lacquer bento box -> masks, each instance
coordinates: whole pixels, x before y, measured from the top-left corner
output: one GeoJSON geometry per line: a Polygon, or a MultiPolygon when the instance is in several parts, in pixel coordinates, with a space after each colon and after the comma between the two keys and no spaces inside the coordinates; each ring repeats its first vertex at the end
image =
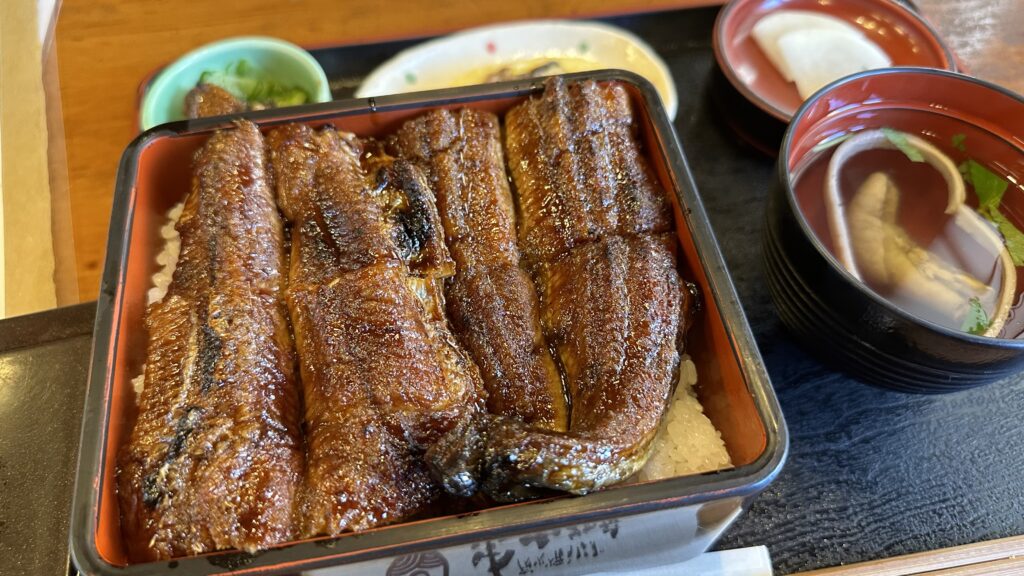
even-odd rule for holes
{"type": "MultiPolygon", "coordinates": [[[[687,338],[687,352],[696,369],[697,384],[692,391],[724,443],[731,465],[717,471],[656,479],[640,477],[582,496],[556,495],[523,502],[452,512],[335,536],[290,542],[255,553],[224,551],[143,563],[129,561],[117,491],[118,454],[137,415],[133,383],[146,359],[145,302],[164,242],[165,215],[190,189],[192,156],[216,130],[233,128],[232,119],[224,117],[168,123],[144,132],[126,149],[119,168],[106,261],[99,301],[72,519],[71,546],[73,561],[84,574],[290,574],[329,567],[360,573],[402,574],[443,568],[445,573],[499,573],[503,567],[530,566],[581,574],[600,566],[631,567],[639,557],[677,561],[704,552],[781,470],[788,446],[786,427],[758,349],[741,308],[675,134],[652,86],[640,77],[620,70],[565,75],[565,82],[590,81],[623,86],[631,102],[641,145],[658,183],[669,197],[675,222],[674,250],[680,275],[698,286],[702,304],[687,338]]],[[[545,89],[541,79],[364,99],[351,100],[243,114],[264,132],[282,124],[299,122],[315,128],[329,124],[364,138],[391,133],[406,121],[438,108],[469,108],[501,114],[545,89]]]]}

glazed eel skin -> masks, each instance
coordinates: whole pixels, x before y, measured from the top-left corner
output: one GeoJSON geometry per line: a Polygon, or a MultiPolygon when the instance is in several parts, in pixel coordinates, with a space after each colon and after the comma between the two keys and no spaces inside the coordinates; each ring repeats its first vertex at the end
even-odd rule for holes
{"type": "MultiPolygon", "coordinates": [[[[440,283],[453,267],[443,242],[432,237],[441,233],[436,212],[424,175],[409,164],[378,157],[367,167],[362,163],[363,141],[329,127],[316,131],[301,124],[278,128],[268,135],[279,205],[291,227],[292,252],[288,302],[301,367],[307,446],[306,474],[301,493],[300,536],[335,535],[400,521],[422,512],[440,493],[440,487],[431,477],[423,454],[448,433],[456,433],[485,408],[479,374],[446,327],[440,283]]],[[[456,479],[469,474],[449,469],[448,476],[456,479]]]]}
{"type": "Polygon", "coordinates": [[[626,479],[644,465],[678,376],[680,348],[692,314],[693,296],[676,271],[669,207],[640,151],[628,95],[622,85],[581,82],[567,85],[557,77],[548,81],[544,93],[513,108],[506,116],[506,148],[518,198],[520,247],[539,290],[543,331],[562,368],[571,405],[568,432],[551,431],[511,418],[496,418],[489,427],[484,462],[484,489],[499,501],[530,497],[538,487],[583,494],[626,479]]]}
{"type": "Polygon", "coordinates": [[[185,101],[185,116],[190,119],[203,118],[213,116],[242,113],[247,110],[247,105],[225,89],[213,84],[201,83],[186,94],[185,101]]]}
{"type": "Polygon", "coordinates": [[[569,432],[562,433],[531,427],[513,419],[496,419],[489,430],[484,463],[484,489],[497,500],[516,500],[533,496],[538,486],[581,494],[627,479],[646,463],[653,440],[675,386],[678,373],[680,335],[690,323],[693,300],[677,274],[668,236],[648,235],[643,236],[612,236],[577,247],[556,261],[542,265],[537,275],[543,302],[542,320],[546,337],[554,347],[563,367],[572,408],[569,432]]]}
{"type": "Polygon", "coordinates": [[[521,266],[516,234],[515,208],[507,179],[498,118],[487,112],[466,109],[456,110],[435,110],[404,124],[389,143],[395,153],[422,166],[429,175],[456,270],[445,291],[448,312],[453,329],[479,367],[488,392],[488,411],[547,429],[565,431],[568,424],[568,407],[559,372],[541,333],[537,293],[530,278],[521,266]]]}
{"type": "Polygon", "coordinates": [[[519,201],[519,243],[528,265],[552,261],[577,245],[598,240],[611,235],[632,235],[667,232],[672,229],[672,218],[665,194],[658,186],[640,148],[629,96],[624,87],[618,84],[601,85],[591,81],[567,84],[559,78],[548,81],[542,97],[532,98],[510,110],[506,116],[506,145],[509,166],[519,201]]]}
{"type": "Polygon", "coordinates": [[[267,178],[263,137],[253,124],[241,121],[235,128],[215,133],[195,156],[193,183],[177,226],[181,240],[180,257],[166,296],[148,307],[145,320],[148,333],[145,379],[136,423],[119,457],[118,491],[127,550],[132,561],[146,561],[234,548],[251,552],[294,538],[294,500],[303,470],[299,394],[294,375],[295,360],[285,307],[286,260],[283,228],[267,178]]]}

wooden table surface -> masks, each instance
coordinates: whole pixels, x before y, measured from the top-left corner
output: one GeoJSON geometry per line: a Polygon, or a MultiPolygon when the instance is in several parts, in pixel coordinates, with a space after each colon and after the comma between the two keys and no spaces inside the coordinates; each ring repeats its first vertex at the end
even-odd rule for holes
{"type": "MultiPolygon", "coordinates": [[[[635,0],[519,0],[515,2],[426,2],[418,0],[343,0],[194,0],[173,2],[160,0],[63,0],[56,28],[56,48],[66,147],[68,189],[79,300],[95,300],[103,263],[116,169],[122,150],[137,133],[136,114],[138,85],[147,75],[184,52],[209,41],[241,34],[263,34],[281,37],[305,46],[353,43],[438,33],[498,21],[528,18],[589,16],[627,11],[640,3],[635,0]]],[[[1024,0],[916,0],[918,5],[973,74],[1024,93],[1024,0]]],[[[643,5],[647,9],[714,3],[707,0],[657,0],[643,5]]]]}
{"type": "MultiPolygon", "coordinates": [[[[66,162],[67,195],[72,220],[78,297],[83,301],[95,299],[101,274],[116,169],[122,150],[137,133],[136,113],[138,85],[147,75],[189,49],[220,38],[243,34],[267,34],[312,47],[434,34],[497,21],[528,18],[591,16],[622,12],[641,4],[635,0],[519,0],[515,2],[426,2],[414,0],[243,0],[63,0],[55,35],[65,146],[54,157],[66,162]]],[[[972,74],[1024,94],[1024,0],[915,0],[972,74]]],[[[1024,553],[1024,538],[1015,538],[932,554],[902,558],[826,571],[830,574],[918,574],[1017,573],[1023,561],[1005,559],[1024,553]]],[[[708,0],[656,0],[643,6],[645,10],[714,3],[708,0]]]]}

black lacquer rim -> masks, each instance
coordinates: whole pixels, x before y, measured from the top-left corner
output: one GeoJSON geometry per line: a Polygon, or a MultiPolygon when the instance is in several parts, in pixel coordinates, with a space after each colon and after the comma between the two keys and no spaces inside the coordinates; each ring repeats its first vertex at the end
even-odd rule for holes
{"type": "Polygon", "coordinates": [[[894,365],[906,361],[901,358],[883,353],[873,344],[848,334],[841,330],[822,331],[821,327],[829,310],[815,308],[799,300],[811,296],[795,288],[801,281],[786,264],[778,246],[770,238],[765,238],[766,249],[763,255],[768,287],[781,319],[796,335],[818,351],[828,350],[830,357],[845,370],[856,375],[865,382],[880,387],[907,392],[935,394],[966,390],[1003,379],[1015,373],[1013,369],[992,372],[968,371],[951,372],[920,364],[908,364],[899,370],[894,370],[894,365]]]}
{"type": "MultiPolygon", "coordinates": [[[[804,105],[791,115],[770,103],[759,94],[750,88],[736,75],[735,70],[725,51],[724,24],[731,15],[736,6],[741,0],[732,0],[722,8],[716,19],[712,35],[712,46],[715,59],[719,67],[734,88],[747,99],[773,118],[782,122],[787,123],[798,117],[804,105]]],[[[905,12],[910,18],[919,22],[937,43],[942,51],[942,55],[948,64],[948,71],[958,72],[959,68],[956,58],[943,39],[927,20],[920,15],[915,5],[910,2],[898,0],[884,0],[897,10],[905,12]]],[[[813,95],[803,103],[814,99],[813,95]]]]}
{"type": "Polygon", "coordinates": [[[785,283],[779,285],[788,303],[804,317],[813,318],[817,333],[823,337],[853,345],[852,349],[839,351],[864,364],[885,364],[888,371],[907,379],[916,378],[933,382],[946,382],[952,380],[968,380],[973,382],[981,378],[991,381],[992,377],[1008,376],[1007,370],[987,372],[971,366],[960,366],[958,371],[950,367],[942,368],[910,361],[890,353],[871,342],[858,337],[846,330],[842,318],[835,315],[834,310],[809,287],[804,276],[799,273],[798,266],[786,256],[783,246],[769,224],[766,228],[763,255],[772,275],[769,280],[785,283]],[[853,350],[862,350],[864,355],[854,354],[853,350]]]}
{"type": "MultiPolygon", "coordinates": [[[[867,71],[848,76],[827,85],[806,101],[797,111],[784,136],[777,164],[777,176],[783,189],[788,208],[799,224],[803,235],[829,264],[833,271],[839,274],[862,294],[894,316],[906,322],[921,326],[941,335],[978,345],[1024,351],[1024,340],[979,336],[954,330],[910,314],[868,288],[850,274],[823,245],[807,222],[797,204],[789,170],[788,161],[796,128],[810,108],[837,88],[846,84],[878,76],[906,74],[910,75],[939,76],[977,85],[1015,100],[1024,108],[1024,97],[1008,89],[961,73],[929,68],[903,67],[867,71]]],[[[848,112],[856,107],[857,103],[831,112],[848,112]]],[[[872,111],[878,111],[878,104],[873,104],[872,111]]]]}
{"type": "Polygon", "coordinates": [[[521,81],[315,104],[288,109],[253,112],[236,116],[172,122],[155,127],[139,135],[126,149],[119,164],[106,259],[98,303],[71,521],[70,546],[74,563],[87,574],[214,574],[228,570],[221,567],[224,557],[239,557],[239,573],[266,574],[295,572],[471,543],[476,541],[731,498],[747,499],[762,491],[779,473],[788,452],[789,436],[775,393],[708,221],[681,148],[652,85],[640,76],[619,69],[563,75],[568,80],[622,81],[637,88],[644,100],[679,202],[712,292],[724,325],[766,433],[765,451],[752,463],[729,470],[608,489],[582,497],[566,497],[466,515],[396,526],[371,532],[274,548],[251,557],[235,552],[124,566],[112,566],[101,557],[95,543],[106,453],[106,433],[111,415],[111,379],[118,335],[116,311],[120,310],[126,273],[121,264],[127,259],[135,206],[134,187],[140,152],[155,139],[209,132],[230,126],[235,118],[245,118],[265,127],[287,122],[327,120],[357,114],[457,104],[538,93],[543,90],[543,80],[521,81]]]}

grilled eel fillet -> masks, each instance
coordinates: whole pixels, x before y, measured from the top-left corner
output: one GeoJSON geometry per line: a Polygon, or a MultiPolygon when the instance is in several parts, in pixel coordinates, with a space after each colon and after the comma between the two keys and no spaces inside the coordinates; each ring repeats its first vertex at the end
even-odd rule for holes
{"type": "Polygon", "coordinates": [[[234,548],[251,552],[294,538],[293,502],[304,469],[298,386],[294,378],[294,357],[284,301],[285,259],[283,229],[267,179],[263,139],[254,125],[244,121],[233,129],[215,133],[196,155],[192,188],[177,226],[181,239],[180,257],[165,299],[148,307],[145,323],[149,333],[145,377],[137,421],[120,455],[118,489],[129,556],[137,562],[234,548]]]}
{"type": "Polygon", "coordinates": [[[688,325],[693,301],[678,275],[668,233],[671,226],[668,206],[641,154],[634,130],[629,98],[621,86],[582,82],[566,86],[559,78],[548,81],[544,94],[512,109],[506,116],[506,143],[519,201],[520,245],[540,291],[542,328],[562,367],[572,410],[568,432],[560,433],[531,426],[512,418],[498,418],[489,426],[484,463],[484,490],[501,501],[528,497],[538,486],[581,494],[624,480],[644,464],[677,378],[681,335],[688,325]]]}
{"type": "Polygon", "coordinates": [[[572,404],[569,432],[562,433],[531,427],[513,419],[498,419],[490,426],[484,463],[484,490],[499,500],[516,500],[533,495],[532,488],[542,487],[582,494],[621,481],[639,470],[648,458],[652,442],[675,385],[679,364],[678,337],[688,326],[693,301],[677,274],[668,236],[611,237],[574,248],[561,259],[542,265],[537,273],[543,303],[542,320],[546,336],[555,349],[563,367],[572,404]]]}
{"type": "Polygon", "coordinates": [[[429,174],[449,247],[456,264],[456,273],[446,286],[447,308],[454,331],[479,368],[488,392],[488,411],[552,430],[567,430],[568,408],[559,372],[541,334],[537,295],[532,281],[520,266],[515,225],[515,210],[505,171],[498,118],[487,112],[464,109],[456,111],[436,110],[406,123],[390,141],[390,147],[400,156],[417,163],[429,174]]]}
{"type": "Polygon", "coordinates": [[[672,229],[672,217],[665,196],[658,186],[640,151],[628,94],[619,84],[601,85],[591,81],[566,85],[559,77],[548,81],[542,97],[529,99],[506,114],[506,144],[509,165],[519,200],[519,244],[528,265],[552,261],[577,245],[598,240],[609,235],[631,235],[666,232],[672,229]]]}
{"type": "Polygon", "coordinates": [[[307,469],[301,500],[301,535],[305,537],[359,530],[402,520],[422,511],[440,492],[430,476],[422,454],[434,443],[483,410],[482,388],[476,368],[454,341],[440,315],[438,282],[452,267],[442,242],[429,240],[439,229],[431,195],[423,196],[425,179],[412,165],[381,161],[371,176],[361,164],[362,144],[356,137],[329,128],[316,132],[304,125],[288,125],[268,135],[280,208],[292,227],[292,257],[288,301],[300,362],[306,413],[307,469]]]}
{"type": "Polygon", "coordinates": [[[223,115],[243,113],[248,109],[247,105],[225,89],[213,84],[200,83],[186,94],[185,101],[185,114],[187,118],[192,119],[223,115]]]}

